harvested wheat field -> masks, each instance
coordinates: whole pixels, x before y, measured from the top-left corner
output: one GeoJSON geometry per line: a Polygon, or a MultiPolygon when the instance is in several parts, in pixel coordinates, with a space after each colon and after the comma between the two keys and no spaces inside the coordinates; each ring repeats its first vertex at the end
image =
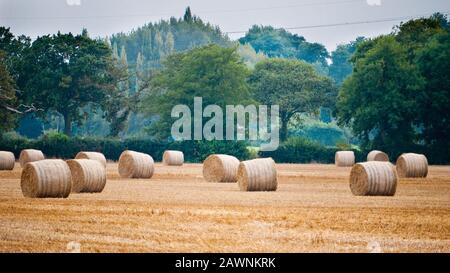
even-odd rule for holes
{"type": "Polygon", "coordinates": [[[306,164],[277,164],[278,187],[276,192],[240,192],[237,183],[210,183],[202,178],[202,164],[185,164],[181,166],[168,166],[157,163],[152,179],[123,179],[118,175],[117,164],[108,163],[107,170],[108,181],[102,193],[71,194],[67,199],[31,199],[23,197],[20,186],[20,167],[17,163],[13,171],[0,171],[0,252],[66,252],[72,250],[74,245],[82,252],[374,252],[450,252],[450,166],[430,166],[427,178],[399,179],[395,196],[353,196],[349,187],[350,167],[340,168],[330,165],[306,164]]]}

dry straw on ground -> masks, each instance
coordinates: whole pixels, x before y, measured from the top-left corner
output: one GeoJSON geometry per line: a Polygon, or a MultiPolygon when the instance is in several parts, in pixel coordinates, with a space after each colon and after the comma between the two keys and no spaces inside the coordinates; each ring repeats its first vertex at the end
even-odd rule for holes
{"type": "Polygon", "coordinates": [[[337,151],[335,155],[335,165],[339,167],[350,167],[354,165],[355,163],[355,156],[353,151],[337,151]]]}
{"type": "Polygon", "coordinates": [[[178,166],[183,165],[184,161],[184,156],[183,152],[180,151],[166,150],[163,155],[163,162],[164,164],[169,165],[178,166]]]}
{"type": "Polygon", "coordinates": [[[83,192],[91,192],[89,193],[101,192],[104,188],[106,184],[106,170],[102,163],[96,160],[90,159],[74,159],[72,160],[68,160],[67,163],[70,169],[72,178],[72,192],[80,193],[83,192]]]}
{"type": "Polygon", "coordinates": [[[60,197],[64,198],[68,197],[71,191],[71,172],[66,162],[59,159],[50,159],[48,160],[42,160],[25,164],[21,177],[21,186],[22,192],[25,197],[37,198],[56,197],[54,198],[60,197]]]}
{"type": "Polygon", "coordinates": [[[107,162],[105,156],[101,153],[97,152],[93,152],[81,151],[76,155],[75,159],[90,159],[99,161],[105,168],[107,162]]]}
{"type": "Polygon", "coordinates": [[[376,150],[372,150],[374,151],[369,152],[367,156],[367,161],[389,161],[389,156],[385,153],[381,151],[376,150]]]}
{"type": "Polygon", "coordinates": [[[15,157],[13,153],[8,151],[0,151],[0,170],[12,170],[14,167],[15,161],[15,157]]]}
{"type": "Polygon", "coordinates": [[[43,153],[41,152],[43,151],[32,149],[25,149],[23,150],[22,150],[19,157],[19,161],[22,168],[23,168],[26,163],[31,162],[42,160],[46,159],[45,158],[43,153]]]}
{"type": "Polygon", "coordinates": [[[238,184],[241,191],[276,191],[278,183],[277,180],[277,173],[274,160],[271,158],[261,158],[252,160],[244,161],[239,164],[238,173],[238,184]]]}
{"type": "Polygon", "coordinates": [[[153,174],[154,170],[154,161],[152,157],[148,154],[131,151],[127,150],[122,153],[119,159],[119,163],[118,167],[119,173],[122,178],[151,178],[153,174]]]}
{"type": "Polygon", "coordinates": [[[404,153],[397,159],[396,166],[399,177],[404,177],[408,178],[409,177],[413,178],[418,177],[426,177],[428,173],[428,162],[426,157],[422,154],[408,153],[404,153]]]}
{"type": "Polygon", "coordinates": [[[350,175],[350,188],[352,193],[359,196],[372,195],[392,196],[395,194],[398,179],[396,170],[394,165],[389,162],[371,161],[370,162],[358,163],[353,166],[350,175]]]}
{"type": "Polygon", "coordinates": [[[214,154],[207,157],[203,163],[203,176],[207,182],[237,182],[237,173],[240,161],[236,157],[228,155],[222,154],[214,154]]]}

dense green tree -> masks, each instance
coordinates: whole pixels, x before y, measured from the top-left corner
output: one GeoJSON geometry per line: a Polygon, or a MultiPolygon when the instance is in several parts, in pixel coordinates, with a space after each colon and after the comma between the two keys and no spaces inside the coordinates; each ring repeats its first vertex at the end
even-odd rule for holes
{"type": "Polygon", "coordinates": [[[7,69],[5,61],[5,53],[0,50],[0,121],[0,137],[3,132],[12,129],[15,125],[16,115],[17,113],[16,106],[17,99],[14,85],[15,85],[14,81],[10,75],[7,69]]]}
{"type": "Polygon", "coordinates": [[[355,40],[347,44],[342,44],[337,46],[336,50],[331,53],[331,63],[329,67],[329,76],[333,78],[338,85],[341,85],[345,78],[352,73],[353,66],[350,60],[358,45],[359,44],[364,41],[364,37],[359,37],[355,40]]]}
{"type": "Polygon", "coordinates": [[[407,50],[392,36],[383,36],[372,40],[368,40],[361,45],[353,58],[354,69],[353,74],[345,80],[338,96],[337,111],[339,124],[347,124],[351,126],[355,134],[361,139],[363,148],[368,149],[377,148],[388,152],[392,155],[397,155],[401,152],[410,150],[415,139],[414,123],[418,106],[417,99],[421,90],[423,90],[423,81],[417,68],[408,62],[407,50]]]}
{"type": "Polygon", "coordinates": [[[101,104],[110,97],[114,97],[115,87],[117,80],[112,72],[113,66],[111,51],[108,45],[99,40],[93,40],[85,35],[59,34],[39,37],[33,42],[28,54],[23,58],[27,65],[21,72],[26,78],[23,87],[23,100],[29,103],[33,103],[47,111],[56,111],[64,116],[65,126],[64,132],[68,135],[72,135],[72,123],[80,123],[83,118],[80,108],[90,103],[101,104]]]}
{"type": "Polygon", "coordinates": [[[450,142],[447,140],[450,135],[450,113],[449,109],[450,101],[450,31],[447,31],[437,34],[423,47],[417,51],[416,55],[417,65],[426,82],[424,91],[420,97],[418,102],[421,108],[417,109],[420,120],[419,125],[421,129],[420,138],[424,140],[427,146],[429,153],[433,155],[433,161],[441,163],[450,162],[450,142]]]}
{"type": "Polygon", "coordinates": [[[228,104],[243,104],[248,97],[248,92],[246,83],[247,69],[236,52],[236,48],[223,48],[216,45],[208,45],[203,47],[199,47],[183,53],[178,53],[168,56],[164,63],[163,69],[156,74],[152,81],[152,89],[144,95],[143,101],[141,107],[146,114],[159,115],[159,120],[153,124],[151,131],[156,138],[164,139],[169,136],[172,123],[171,112],[173,106],[180,104],[188,105],[193,109],[194,96],[203,97],[203,105],[215,104],[224,108],[228,104]]]}
{"type": "Polygon", "coordinates": [[[318,62],[323,66],[327,66],[328,53],[326,49],[323,45],[316,43],[310,43],[306,41],[304,37],[289,32],[284,29],[277,29],[270,26],[260,26],[254,25],[249,30],[244,37],[240,38],[239,41],[242,44],[250,44],[257,52],[261,52],[269,57],[292,58],[297,58],[312,63],[318,62]]]}
{"type": "Polygon", "coordinates": [[[280,135],[280,140],[286,140],[288,133],[288,123],[295,114],[304,112],[309,113],[318,111],[321,106],[330,106],[334,104],[337,91],[331,79],[320,75],[315,71],[313,66],[302,61],[294,60],[272,58],[263,61],[257,64],[252,74],[249,78],[249,82],[253,93],[256,99],[263,104],[270,105],[279,105],[281,126],[280,135]]]}
{"type": "Polygon", "coordinates": [[[128,61],[129,65],[134,67],[139,51],[146,62],[144,66],[148,68],[159,68],[161,64],[161,59],[173,52],[185,51],[197,46],[202,46],[212,43],[227,47],[233,45],[228,37],[221,32],[220,29],[202,21],[199,17],[193,15],[190,8],[187,8],[183,17],[179,19],[173,17],[168,20],[163,20],[157,23],[150,23],[128,33],[119,33],[112,36],[111,41],[112,45],[117,44],[118,47],[125,46],[128,56],[128,61]]]}

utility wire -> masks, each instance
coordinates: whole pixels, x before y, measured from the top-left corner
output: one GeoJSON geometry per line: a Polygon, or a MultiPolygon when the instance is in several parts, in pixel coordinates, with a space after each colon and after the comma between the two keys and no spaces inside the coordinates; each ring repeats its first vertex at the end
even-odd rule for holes
{"type": "MultiPolygon", "coordinates": [[[[328,24],[310,25],[301,26],[293,27],[282,27],[282,28],[287,30],[308,29],[320,28],[329,27],[341,26],[354,25],[367,24],[385,22],[399,21],[402,20],[412,19],[425,16],[430,16],[433,14],[427,13],[429,14],[424,14],[412,16],[408,16],[389,18],[372,20],[362,21],[347,22],[337,23],[328,24]]],[[[230,34],[245,33],[249,30],[240,30],[238,31],[224,31],[224,33],[230,34]]],[[[446,14],[450,13],[450,11],[446,11],[444,12],[440,12],[446,14]]]]}

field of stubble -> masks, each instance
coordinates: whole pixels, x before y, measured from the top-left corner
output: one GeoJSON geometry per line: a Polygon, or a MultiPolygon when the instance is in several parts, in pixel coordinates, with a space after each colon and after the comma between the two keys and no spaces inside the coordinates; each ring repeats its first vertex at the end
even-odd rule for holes
{"type": "Polygon", "coordinates": [[[371,252],[375,251],[392,252],[450,252],[450,166],[431,166],[427,179],[401,179],[395,197],[356,197],[351,194],[348,184],[349,168],[337,168],[332,165],[303,164],[277,164],[279,188],[276,192],[240,192],[236,183],[206,183],[201,176],[201,164],[186,164],[180,168],[156,164],[155,175],[150,179],[124,180],[117,175],[117,164],[111,162],[108,166],[108,180],[105,190],[99,194],[72,194],[66,199],[27,199],[22,196],[20,185],[20,168],[17,164],[13,172],[0,171],[0,252],[66,252],[72,249],[75,242],[82,252],[371,252]]]}

